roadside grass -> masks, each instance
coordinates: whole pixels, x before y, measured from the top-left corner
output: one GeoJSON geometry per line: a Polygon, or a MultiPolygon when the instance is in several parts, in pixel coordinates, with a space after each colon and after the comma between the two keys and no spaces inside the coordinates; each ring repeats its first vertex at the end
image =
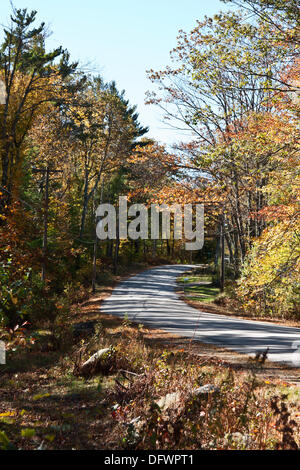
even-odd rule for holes
{"type": "Polygon", "coordinates": [[[180,276],[178,280],[181,282],[188,283],[204,282],[211,283],[212,281],[212,275],[206,275],[202,274],[204,275],[188,275],[180,276]]]}
{"type": "Polygon", "coordinates": [[[219,294],[219,290],[220,289],[209,286],[191,286],[185,288],[185,292],[188,298],[192,300],[198,300],[202,302],[213,302],[219,294]]]}
{"type": "Polygon", "coordinates": [[[213,283],[212,276],[203,274],[204,275],[188,275],[179,277],[178,281],[183,288],[185,297],[190,300],[195,301],[206,303],[210,303],[215,301],[220,293],[220,289],[214,286],[213,283]]]}

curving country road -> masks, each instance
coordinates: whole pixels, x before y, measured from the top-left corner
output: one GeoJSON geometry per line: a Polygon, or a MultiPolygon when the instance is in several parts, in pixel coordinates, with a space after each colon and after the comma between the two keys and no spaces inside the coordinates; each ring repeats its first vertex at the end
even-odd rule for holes
{"type": "Polygon", "coordinates": [[[177,277],[194,266],[184,265],[168,265],[154,268],[134,276],[120,283],[114,290],[111,296],[102,303],[101,312],[123,317],[126,313],[129,319],[148,326],[165,330],[182,336],[228,348],[240,352],[253,355],[258,351],[264,351],[269,347],[268,360],[282,362],[292,365],[299,365],[300,350],[292,349],[293,341],[300,341],[300,328],[286,327],[266,322],[245,320],[226,316],[202,312],[188,305],[175,293],[177,277]]]}

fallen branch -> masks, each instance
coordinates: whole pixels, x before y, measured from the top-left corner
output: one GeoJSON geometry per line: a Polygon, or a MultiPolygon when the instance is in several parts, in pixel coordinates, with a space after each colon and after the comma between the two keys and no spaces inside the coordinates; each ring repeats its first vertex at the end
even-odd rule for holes
{"type": "Polygon", "coordinates": [[[103,349],[98,351],[82,364],[78,365],[74,370],[74,375],[78,375],[86,377],[91,376],[103,371],[111,366],[111,361],[115,354],[115,350],[111,347],[103,349]]]}

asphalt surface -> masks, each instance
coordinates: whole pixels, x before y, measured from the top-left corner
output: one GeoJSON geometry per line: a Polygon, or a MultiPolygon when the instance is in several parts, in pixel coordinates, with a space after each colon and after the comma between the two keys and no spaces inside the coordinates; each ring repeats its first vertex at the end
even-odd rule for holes
{"type": "Polygon", "coordinates": [[[127,315],[130,320],[155,328],[163,330],[206,343],[224,347],[253,356],[259,351],[263,352],[269,347],[268,360],[286,363],[292,366],[300,367],[300,328],[286,327],[268,322],[254,321],[203,312],[188,305],[175,293],[177,277],[181,275],[194,266],[186,265],[170,265],[155,268],[145,271],[122,282],[115,288],[111,296],[102,303],[101,312],[123,317],[127,315]],[[293,345],[295,341],[299,341],[299,345],[293,345]]]}

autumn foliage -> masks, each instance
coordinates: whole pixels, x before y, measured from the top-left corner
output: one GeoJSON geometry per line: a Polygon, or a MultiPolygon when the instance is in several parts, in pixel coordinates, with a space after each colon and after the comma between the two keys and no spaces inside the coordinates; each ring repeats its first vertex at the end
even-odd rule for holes
{"type": "Polygon", "coordinates": [[[186,261],[191,256],[201,262],[206,248],[217,277],[220,246],[219,239],[222,222],[226,247],[228,286],[240,301],[240,307],[256,315],[298,316],[299,310],[299,84],[299,17],[292,1],[236,0],[242,7],[246,3],[253,12],[253,20],[249,21],[248,10],[224,12],[198,22],[190,33],[179,31],[178,44],[172,52],[172,65],[161,71],[149,70],[149,78],[159,91],[148,93],[147,102],[162,109],[167,122],[191,136],[169,148],[146,136],[148,129],[140,124],[137,111],[113,82],[105,83],[101,77],[85,75],[62,47],[47,52],[47,33],[44,23],[35,26],[36,13],[14,9],[11,26],[5,29],[0,58],[0,77],[6,89],[5,105],[0,105],[0,178],[1,287],[0,326],[13,325],[28,319],[34,323],[43,320],[53,322],[61,310],[66,312],[72,299],[93,281],[93,289],[103,267],[118,272],[118,265],[134,262],[186,261]],[[206,240],[204,251],[190,255],[171,232],[171,240],[109,240],[99,243],[95,238],[95,209],[101,201],[117,204],[119,196],[125,195],[133,202],[167,204],[204,203],[206,240]],[[274,18],[275,7],[281,14],[274,18]]]}

